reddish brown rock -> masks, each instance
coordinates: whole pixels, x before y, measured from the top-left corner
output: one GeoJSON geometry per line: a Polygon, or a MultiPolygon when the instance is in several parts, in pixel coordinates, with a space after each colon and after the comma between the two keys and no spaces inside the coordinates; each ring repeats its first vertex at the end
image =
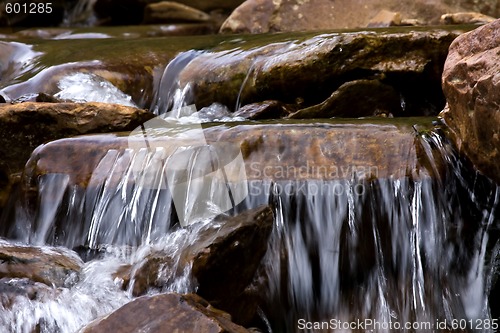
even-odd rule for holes
{"type": "MultiPolygon", "coordinates": [[[[457,30],[432,29],[424,32],[401,28],[398,32],[382,32],[377,34],[369,32],[298,35],[291,41],[274,36],[271,43],[265,39],[250,43],[243,43],[231,52],[225,50],[204,53],[191,61],[181,72],[179,76],[181,87],[190,84],[194,98],[194,103],[200,108],[217,102],[230,107],[238,102],[243,105],[261,102],[267,100],[277,100],[287,104],[298,104],[296,100],[301,100],[303,105],[295,105],[296,109],[303,108],[318,104],[327,99],[338,88],[349,81],[377,79],[385,85],[390,85],[398,96],[398,104],[404,103],[407,115],[418,115],[423,113],[436,116],[446,103],[440,89],[442,69],[449,45],[461,33],[457,30]]],[[[359,98],[355,95],[355,100],[350,99],[344,103],[359,103],[359,98]]],[[[365,89],[360,95],[369,95],[371,91],[365,89]]]]}
{"type": "Polygon", "coordinates": [[[280,31],[293,31],[360,28],[368,26],[373,18],[382,10],[401,13],[400,19],[404,21],[415,19],[431,24],[439,23],[440,16],[446,13],[473,11],[496,17],[500,14],[500,7],[497,0],[485,0],[480,2],[471,0],[438,0],[434,1],[422,0],[341,0],[332,1],[328,0],[305,1],[301,0],[247,0],[233,12],[221,28],[221,32],[240,33],[256,33],[280,31]]]}
{"type": "Polygon", "coordinates": [[[23,298],[36,301],[46,301],[55,299],[62,289],[60,288],[54,288],[43,283],[33,281],[27,278],[13,278],[8,277],[4,278],[0,278],[0,306],[6,309],[9,309],[16,304],[19,300],[23,298]]]}
{"type": "Polygon", "coordinates": [[[252,319],[258,309],[255,300],[251,295],[244,297],[245,290],[251,283],[263,257],[267,250],[267,244],[273,225],[273,211],[268,207],[261,207],[241,213],[233,217],[221,216],[215,218],[213,222],[197,232],[197,240],[183,249],[175,260],[168,253],[156,252],[152,253],[143,260],[133,265],[129,268],[125,267],[117,273],[117,277],[122,277],[127,288],[128,282],[133,283],[133,295],[141,295],[151,288],[161,289],[180,276],[188,266],[192,264],[192,276],[198,285],[197,293],[206,299],[212,304],[236,316],[235,321],[239,323],[247,323],[252,319]],[[129,277],[122,272],[129,270],[133,274],[129,277]]]}
{"type": "MultiPolygon", "coordinates": [[[[426,175],[427,171],[422,165],[415,130],[411,127],[416,121],[411,118],[406,125],[403,121],[381,120],[318,121],[311,123],[268,124],[242,125],[229,128],[222,126],[210,127],[203,130],[208,145],[219,142],[227,143],[229,147],[240,148],[245,165],[247,180],[295,180],[322,179],[326,180],[339,179],[351,179],[355,171],[360,178],[373,176],[382,178],[426,175]]],[[[95,135],[53,141],[37,149],[28,163],[26,176],[35,182],[39,175],[54,173],[67,174],[70,178],[70,182],[86,188],[91,177],[98,179],[107,179],[114,164],[101,164],[98,172],[93,172],[109,151],[119,157],[129,145],[128,138],[114,135],[95,135]]],[[[110,182],[120,181],[129,166],[125,164],[117,166],[110,182]]],[[[152,139],[151,144],[156,146],[169,145],[160,138],[152,139]]]]}
{"type": "Polygon", "coordinates": [[[96,320],[81,330],[82,333],[131,333],[142,332],[155,333],[176,332],[195,333],[202,332],[225,333],[248,333],[246,329],[231,322],[230,316],[222,311],[215,309],[207,302],[195,294],[182,295],[173,293],[140,297],[125,305],[104,318],[96,320]]]}
{"type": "Polygon", "coordinates": [[[449,55],[446,61],[443,74],[443,89],[449,105],[441,114],[448,128],[448,133],[461,151],[470,159],[481,172],[500,183],[500,19],[481,27],[461,36],[451,45],[449,55]]]}
{"type": "Polygon", "coordinates": [[[0,162],[0,169],[5,170],[7,174],[21,172],[32,151],[39,145],[52,140],[72,136],[90,133],[115,132],[130,130],[135,128],[145,121],[154,116],[145,110],[120,105],[100,103],[30,103],[0,104],[0,162]]]}
{"type": "Polygon", "coordinates": [[[80,258],[73,252],[60,248],[39,247],[14,245],[1,241],[0,244],[0,278],[26,278],[34,282],[39,282],[47,285],[60,287],[66,285],[71,274],[80,272],[83,263],[80,258]]]}

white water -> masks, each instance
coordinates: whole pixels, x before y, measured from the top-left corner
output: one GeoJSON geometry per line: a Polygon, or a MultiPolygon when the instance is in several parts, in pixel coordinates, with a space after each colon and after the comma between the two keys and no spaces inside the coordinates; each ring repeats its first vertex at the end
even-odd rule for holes
{"type": "Polygon", "coordinates": [[[127,106],[136,106],[131,97],[120,90],[108,81],[97,75],[89,73],[76,73],[63,77],[58,83],[59,91],[54,96],[60,99],[69,100],[76,102],[97,102],[119,104],[127,106]]]}
{"type": "MultiPolygon", "coordinates": [[[[69,288],[51,288],[40,283],[35,283],[36,297],[16,296],[13,302],[0,302],[0,332],[31,333],[37,328],[42,332],[52,333],[75,332],[81,327],[97,317],[104,315],[130,301],[130,297],[115,284],[111,275],[121,262],[114,258],[108,258],[101,261],[95,261],[87,263],[79,277],[79,282],[69,288]]],[[[27,281],[23,279],[2,279],[0,282],[23,289],[27,281]]]]}
{"type": "MultiPolygon", "coordinates": [[[[440,180],[383,179],[369,182],[360,180],[291,182],[285,183],[251,182],[249,186],[251,195],[238,207],[238,211],[270,202],[275,206],[276,224],[264,262],[269,280],[262,314],[269,322],[275,332],[318,332],[318,330],[296,330],[299,319],[314,321],[372,319],[382,323],[436,323],[440,321],[458,319],[489,319],[487,290],[492,268],[487,261],[488,231],[496,223],[500,190],[490,186],[490,193],[478,193],[462,175],[459,161],[442,146],[443,159],[453,164],[449,173],[440,180]]],[[[196,232],[180,229],[172,233],[170,227],[176,221],[168,191],[141,188],[141,181],[131,181],[130,156],[111,150],[95,171],[88,190],[83,195],[70,187],[61,194],[67,181],[63,174],[42,179],[39,221],[54,220],[54,212],[65,206],[69,213],[62,229],[47,226],[46,221],[31,231],[31,242],[60,244],[70,247],[82,244],[106,251],[105,257],[87,263],[79,282],[71,288],[60,288],[55,297],[39,301],[17,300],[13,308],[0,309],[4,332],[28,332],[39,322],[42,332],[72,332],[89,321],[118,307],[131,299],[132,282],[127,293],[119,288],[121,281],[113,279],[112,275],[120,264],[135,263],[137,269],[150,252],[160,250],[175,256],[183,248],[196,240],[196,232]],[[90,216],[89,222],[70,221],[77,215],[90,216]],[[50,196],[57,202],[43,200],[47,192],[57,191],[50,196]]],[[[170,282],[157,292],[172,291],[187,292],[195,290],[187,267],[181,276],[172,276],[173,271],[163,271],[163,280],[170,282]]],[[[374,329],[373,332],[428,332],[428,328],[411,330],[374,329]]],[[[441,144],[438,135],[427,138],[429,144],[441,144]]]]}

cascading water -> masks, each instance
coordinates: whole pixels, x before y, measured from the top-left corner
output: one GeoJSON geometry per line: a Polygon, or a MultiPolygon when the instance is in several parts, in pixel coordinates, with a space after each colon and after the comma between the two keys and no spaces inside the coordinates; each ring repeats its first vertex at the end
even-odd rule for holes
{"type": "Polygon", "coordinates": [[[409,332],[440,332],[444,329],[452,330],[452,323],[469,321],[477,332],[494,332],[491,328],[488,284],[497,268],[494,259],[486,255],[494,245],[487,235],[498,232],[498,220],[500,189],[477,176],[465,176],[456,157],[444,151],[438,135],[434,134],[427,138],[427,144],[437,144],[453,166],[443,180],[380,179],[370,182],[345,182],[339,183],[297,184],[297,188],[314,189],[298,195],[281,194],[275,196],[277,222],[267,259],[270,297],[266,308],[277,332],[328,332],[332,331],[409,332]]]}
{"type": "MultiPolygon", "coordinates": [[[[495,332],[487,324],[492,316],[488,298],[498,269],[498,222],[500,189],[478,174],[470,172],[437,132],[433,132],[420,139],[436,177],[380,179],[364,179],[326,180],[252,181],[248,182],[249,196],[237,206],[233,213],[271,202],[274,208],[276,220],[267,255],[264,260],[265,294],[261,300],[261,314],[272,332],[297,332],[364,331],[363,326],[344,326],[362,320],[368,332],[439,332],[443,325],[464,320],[474,324],[477,332],[495,332]],[[439,172],[438,164],[446,165],[446,172],[439,172]]],[[[111,276],[120,264],[138,262],[155,248],[162,248],[174,256],[185,245],[196,241],[196,233],[186,234],[185,229],[171,228],[177,221],[170,192],[160,186],[152,188],[133,176],[134,155],[128,150],[110,149],[94,170],[86,190],[68,184],[69,175],[60,174],[46,175],[39,180],[35,216],[32,207],[18,207],[18,221],[5,236],[34,244],[53,244],[72,248],[82,246],[103,251],[99,259],[88,262],[81,280],[48,303],[23,304],[23,311],[16,314],[17,309],[1,309],[6,331],[28,331],[37,324],[43,332],[72,332],[76,327],[129,301],[132,296],[115,285],[111,276]],[[71,310],[83,305],[90,310],[84,314],[71,310]],[[66,308],[66,302],[75,303],[74,307],[66,308]]],[[[187,272],[163,290],[194,291],[195,285],[187,272]]]]}
{"type": "MultiPolygon", "coordinates": [[[[500,245],[499,241],[500,189],[465,165],[438,132],[434,131],[420,138],[430,174],[387,177],[349,175],[340,179],[276,179],[252,180],[248,182],[248,196],[228,213],[235,214],[269,202],[274,209],[275,223],[263,263],[260,308],[262,327],[270,332],[431,332],[453,331],[453,323],[467,323],[466,331],[494,332],[490,321],[498,315],[498,305],[491,306],[498,291],[495,282],[498,276],[500,245]]],[[[2,224],[2,235],[11,240],[43,247],[54,245],[75,249],[87,259],[79,279],[34,299],[23,299],[12,306],[0,300],[0,330],[7,332],[74,332],[90,321],[119,307],[132,299],[133,280],[125,292],[114,275],[121,265],[139,263],[153,250],[160,249],[175,258],[183,248],[197,241],[197,230],[208,218],[190,229],[180,227],[180,220],[192,207],[174,207],[172,192],[164,186],[163,167],[156,173],[135,173],[138,163],[145,169],[172,153],[149,147],[136,151],[127,147],[110,147],[89,172],[89,179],[75,180],[71,171],[36,175],[38,150],[34,153],[24,175],[20,200],[15,204],[15,224],[2,224]]],[[[190,51],[181,54],[165,68],[151,107],[155,114],[176,118],[181,125],[197,122],[240,120],[231,117],[226,107],[216,104],[187,116],[181,110],[190,103],[189,84],[181,87],[177,78],[179,71],[202,52],[190,51]]],[[[223,152],[215,159],[200,159],[200,150],[192,149],[187,152],[184,171],[178,176],[191,188],[195,187],[196,170],[215,170],[226,164],[223,152]]],[[[190,292],[197,288],[188,268],[179,276],[168,276],[164,291],[190,292]]],[[[214,190],[203,202],[216,213],[224,212],[219,203],[220,178],[202,185],[214,190]]],[[[94,76],[81,74],[93,92],[96,85],[110,89],[105,81],[96,81],[94,76]]],[[[76,139],[98,146],[102,143],[97,136],[76,139]]],[[[5,282],[11,288],[17,288],[25,281],[13,279],[5,282]]],[[[123,101],[129,101],[128,96],[112,94],[123,101]]],[[[204,144],[207,149],[218,149],[214,143],[204,144]]],[[[16,78],[24,71],[14,65],[16,78]]],[[[226,130],[226,124],[212,127],[226,130]]],[[[226,183],[229,175],[222,175],[226,183]]]]}
{"type": "MultiPolygon", "coordinates": [[[[189,84],[183,87],[180,86],[178,79],[178,75],[187,64],[202,53],[201,51],[196,51],[193,50],[181,53],[168,64],[165,68],[154,97],[150,110],[156,114],[164,114],[172,110],[176,111],[181,110],[185,106],[192,103],[190,93],[190,86],[189,84]]],[[[178,114],[173,114],[174,118],[178,118],[182,115],[178,114]]]]}

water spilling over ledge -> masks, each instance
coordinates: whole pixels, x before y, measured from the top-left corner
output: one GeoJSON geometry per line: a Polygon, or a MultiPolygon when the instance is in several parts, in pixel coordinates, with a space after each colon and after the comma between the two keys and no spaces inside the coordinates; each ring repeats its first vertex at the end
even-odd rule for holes
{"type": "MultiPolygon", "coordinates": [[[[458,319],[487,319],[491,314],[489,296],[497,267],[493,250],[498,229],[500,190],[486,179],[469,171],[450,146],[438,133],[425,130],[418,132],[411,126],[379,120],[375,122],[352,120],[346,123],[331,121],[311,123],[227,125],[208,126],[203,130],[208,145],[225,142],[241,147],[246,168],[248,196],[230,212],[236,214],[264,204],[272,204],[275,219],[272,234],[255,283],[258,308],[245,308],[244,313],[233,312],[234,319],[244,321],[259,317],[276,331],[297,332],[298,321],[321,322],[334,318],[347,322],[362,318],[372,318],[381,322],[431,322],[458,319]]],[[[127,136],[101,135],[65,139],[42,146],[33,154],[20,189],[23,204],[17,206],[15,223],[2,232],[9,238],[40,245],[62,245],[101,259],[86,264],[92,266],[108,263],[115,268],[93,273],[110,283],[121,265],[132,265],[129,273],[119,275],[133,295],[171,291],[188,292],[197,290],[197,280],[191,280],[189,260],[172,265],[170,261],[182,252],[184,247],[199,241],[196,231],[178,229],[178,219],[169,188],[144,186],[144,181],[134,176],[132,168],[138,152],[131,151],[127,136]],[[146,276],[159,276],[152,280],[146,276]]],[[[230,296],[219,298],[227,292],[224,288],[217,296],[211,296],[223,310],[235,310],[230,296]]],[[[117,288],[110,297],[118,299],[132,296],[117,288]]],[[[54,318],[58,326],[70,325],[62,318],[54,318]]],[[[101,287],[91,283],[87,292],[101,287]]]]}
{"type": "MultiPolygon", "coordinates": [[[[29,241],[30,229],[39,241],[71,247],[88,245],[87,232],[90,238],[108,234],[101,242],[105,244],[114,242],[140,244],[142,238],[151,239],[151,232],[161,236],[168,230],[171,198],[165,186],[165,179],[172,176],[162,166],[153,174],[137,174],[134,168],[164,156],[164,162],[168,162],[168,151],[174,152],[174,138],[158,132],[156,137],[148,137],[149,146],[155,148],[148,151],[139,145],[145,138],[113,135],[100,135],[79,137],[55,141],[40,147],[34,152],[25,172],[24,194],[32,207],[22,214],[32,215],[30,225],[17,224],[9,237],[20,237],[25,241],[29,241]],[[72,239],[76,234],[70,231],[73,227],[82,228],[77,234],[78,240],[72,239]],[[152,177],[152,181],[160,182],[157,186],[146,181],[146,177],[152,177]],[[53,228],[61,228],[68,231],[56,232],[53,228]],[[96,225],[105,229],[91,231],[96,225]],[[134,149],[130,142],[137,142],[134,149]],[[71,156],[61,160],[60,156],[71,156]]],[[[345,123],[333,121],[308,123],[238,125],[230,127],[223,125],[206,127],[202,132],[207,145],[221,157],[226,156],[227,163],[236,157],[234,150],[241,151],[245,170],[245,180],[252,181],[296,182],[365,179],[387,179],[440,177],[440,165],[427,169],[428,159],[413,127],[404,123],[353,121],[345,123]]],[[[197,150],[187,151],[188,159],[179,169],[199,168],[200,164],[207,163],[210,169],[214,168],[213,161],[202,159],[198,162],[192,162],[199,157],[197,150]]],[[[188,147],[194,143],[192,136],[186,135],[178,124],[181,145],[188,147]]],[[[212,183],[240,181],[238,175],[227,174],[225,179],[210,178],[212,183]]],[[[184,126],[186,131],[192,131],[191,126],[184,126]]]]}
{"type": "Polygon", "coordinates": [[[193,38],[187,46],[182,40],[158,38],[140,40],[133,37],[65,41],[65,52],[54,54],[61,40],[32,41],[33,45],[11,43],[0,56],[11,60],[17,52],[26,51],[31,63],[26,67],[1,68],[3,97],[17,101],[47,98],[55,103],[0,104],[3,147],[18,145],[1,167],[15,173],[38,143],[2,211],[0,254],[0,332],[98,332],[124,329],[165,331],[198,322],[188,319],[176,324],[176,318],[206,318],[216,330],[222,327],[231,332],[249,332],[244,327],[256,326],[261,332],[334,332],[339,324],[367,320],[379,323],[380,327],[339,327],[348,332],[422,332],[455,331],[452,323],[490,323],[464,331],[493,332],[493,319],[499,316],[498,300],[500,188],[478,172],[457,152],[431,118],[409,116],[436,115],[445,102],[439,88],[442,65],[449,45],[462,29],[423,29],[231,37],[193,38]],[[93,100],[148,107],[152,113],[131,107],[94,103],[73,104],[93,100]],[[185,117],[182,107],[194,102],[203,110],[185,117]],[[134,129],[130,132],[69,137],[81,133],[134,129]],[[364,119],[296,119],[334,116],[369,117],[364,119]],[[151,317],[150,306],[172,315],[151,317]],[[56,124],[62,126],[46,137],[39,135],[56,124]],[[154,117],[168,128],[151,126],[150,119],[154,117]],[[263,123],[241,119],[276,118],[263,123]],[[398,328],[409,323],[421,327],[398,328]]]}

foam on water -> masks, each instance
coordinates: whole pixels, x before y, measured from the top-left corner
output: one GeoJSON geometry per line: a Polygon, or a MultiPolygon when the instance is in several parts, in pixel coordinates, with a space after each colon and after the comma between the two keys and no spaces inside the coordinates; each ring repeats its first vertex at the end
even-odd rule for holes
{"type": "Polygon", "coordinates": [[[131,97],[120,90],[108,81],[101,77],[91,73],[80,73],[78,72],[64,77],[59,81],[58,86],[60,91],[55,94],[57,98],[69,100],[77,102],[96,102],[120,104],[127,106],[136,106],[131,97]]]}

